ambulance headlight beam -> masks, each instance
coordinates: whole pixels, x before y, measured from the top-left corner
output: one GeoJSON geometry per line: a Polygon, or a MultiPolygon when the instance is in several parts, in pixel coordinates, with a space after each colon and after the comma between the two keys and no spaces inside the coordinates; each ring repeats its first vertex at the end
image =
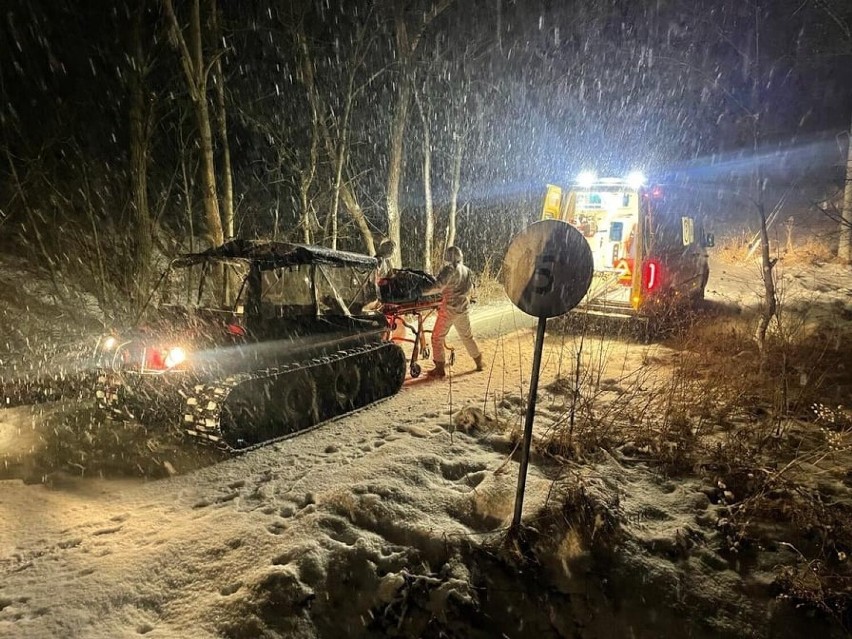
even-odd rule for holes
{"type": "Polygon", "coordinates": [[[591,171],[582,171],[577,177],[577,184],[582,188],[588,188],[592,186],[597,180],[597,176],[595,172],[591,171]]]}
{"type": "Polygon", "coordinates": [[[644,174],[640,171],[633,171],[627,176],[626,180],[629,187],[633,189],[637,189],[643,186],[646,182],[646,178],[644,174]]]}

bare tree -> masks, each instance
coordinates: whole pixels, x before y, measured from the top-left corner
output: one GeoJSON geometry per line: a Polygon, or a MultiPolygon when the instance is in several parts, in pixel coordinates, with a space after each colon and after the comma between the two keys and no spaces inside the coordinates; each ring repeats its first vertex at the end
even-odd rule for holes
{"type": "Polygon", "coordinates": [[[765,182],[761,165],[761,148],[763,137],[761,125],[761,117],[765,109],[761,96],[761,86],[765,80],[761,63],[762,54],[761,45],[762,29],[765,19],[765,11],[759,0],[754,0],[744,5],[731,2],[728,6],[735,17],[735,24],[739,25],[739,19],[751,21],[751,28],[746,30],[739,26],[734,30],[746,34],[746,42],[739,42],[726,30],[724,20],[715,19],[707,25],[720,41],[726,44],[733,56],[739,60],[740,69],[749,91],[748,99],[740,99],[735,92],[725,86],[725,82],[717,67],[713,74],[685,60],[669,60],[663,57],[657,59],[672,61],[700,79],[705,86],[721,92],[725,100],[738,116],[738,120],[751,139],[753,169],[751,175],[752,200],[758,223],[758,235],[761,258],[761,276],[764,289],[764,305],[755,334],[755,339],[763,363],[766,353],[765,347],[767,331],[777,311],[777,299],[774,275],[776,260],[771,258],[765,200],[765,182]]]}
{"type": "MultiPolygon", "coordinates": [[[[311,110],[312,126],[316,126],[327,155],[335,166],[334,197],[340,199],[358,228],[364,242],[366,251],[371,255],[375,253],[375,244],[372,232],[350,183],[343,179],[348,141],[349,117],[355,94],[354,85],[354,68],[350,73],[343,120],[338,127],[339,138],[337,145],[327,123],[328,109],[319,92],[317,84],[314,61],[302,23],[298,22],[295,34],[300,53],[300,79],[306,91],[311,110]]],[[[336,246],[337,234],[333,232],[333,241],[336,246]]],[[[335,213],[331,223],[337,218],[335,213]]]]}
{"type": "Polygon", "coordinates": [[[470,82],[466,80],[459,87],[461,91],[457,93],[453,106],[452,145],[452,155],[449,210],[446,233],[446,246],[453,246],[456,240],[458,205],[458,198],[461,186],[461,170],[470,130],[465,114],[464,99],[459,99],[470,88],[470,82]]]}
{"type": "MultiPolygon", "coordinates": [[[[230,146],[228,138],[227,115],[225,99],[225,82],[221,61],[222,55],[214,55],[213,74],[217,105],[216,116],[222,159],[222,212],[225,237],[235,237],[235,218],[233,188],[233,174],[231,164],[230,146]]],[[[210,16],[213,35],[216,42],[221,41],[223,37],[219,28],[218,11],[216,0],[210,0],[210,16]]]]}
{"type": "MultiPolygon", "coordinates": [[[[847,263],[852,262],[852,121],[847,137],[847,153],[843,203],[839,221],[838,258],[847,263]]],[[[828,0],[816,0],[814,4],[829,17],[841,31],[847,50],[852,46],[852,28],[848,22],[828,0]]]]}
{"type": "MultiPolygon", "coordinates": [[[[332,209],[330,213],[331,237],[332,248],[337,248],[338,230],[338,213],[343,185],[344,169],[349,149],[350,121],[354,102],[357,95],[363,87],[357,88],[355,83],[358,70],[363,66],[365,59],[367,44],[365,36],[366,28],[363,21],[357,29],[353,56],[348,65],[346,91],[342,116],[337,121],[337,146],[334,158],[335,167],[332,209]]],[[[369,232],[369,242],[364,232],[369,230],[364,215],[352,216],[357,222],[364,222],[359,227],[371,254],[375,252],[374,248],[368,247],[373,235],[369,232]]]]}
{"type": "MultiPolygon", "coordinates": [[[[319,123],[316,112],[314,110],[311,120],[310,144],[307,165],[300,168],[299,190],[301,210],[300,225],[302,227],[303,239],[306,244],[312,244],[314,240],[314,231],[317,226],[311,190],[317,170],[319,155],[319,123]]],[[[332,248],[336,248],[336,242],[332,248]]]]}
{"type": "Polygon", "coordinates": [[[16,205],[25,212],[27,220],[21,227],[29,226],[29,237],[35,239],[40,255],[48,270],[56,299],[64,305],[68,303],[58,279],[59,266],[48,249],[38,221],[41,217],[40,211],[30,201],[27,187],[18,170],[18,160],[13,156],[9,142],[4,139],[4,152],[8,165],[13,196],[17,201],[16,205]]]}
{"type": "Polygon", "coordinates": [[[421,98],[420,93],[415,90],[415,98],[421,118],[422,129],[421,146],[422,150],[424,199],[425,203],[425,224],[423,254],[423,267],[426,272],[432,272],[432,258],[435,220],[434,215],[431,180],[432,147],[431,134],[431,111],[428,100],[429,86],[427,78],[423,91],[426,95],[421,98]]]}
{"type": "Polygon", "coordinates": [[[763,110],[760,91],[761,81],[761,41],[763,16],[760,0],[754,0],[752,7],[753,11],[753,53],[745,52],[744,66],[749,69],[751,84],[751,107],[748,116],[752,122],[753,147],[755,167],[754,184],[755,191],[754,202],[758,215],[761,250],[761,265],[764,288],[764,306],[758,325],[756,335],[758,347],[760,351],[762,363],[766,356],[765,346],[767,330],[777,310],[777,297],[773,271],[776,261],[770,258],[770,252],[764,193],[765,187],[761,167],[761,143],[762,135],[760,118],[763,110]]]}
{"type": "Polygon", "coordinates": [[[838,258],[848,263],[852,261],[852,123],[850,123],[850,127],[847,139],[847,154],[843,206],[839,228],[838,258]]]}
{"type": "Polygon", "coordinates": [[[204,187],[203,198],[208,239],[214,246],[224,243],[224,234],[222,220],[220,216],[212,131],[207,95],[208,74],[210,63],[205,61],[203,53],[199,0],[191,0],[191,9],[188,27],[188,43],[174,10],[172,0],[163,0],[163,4],[170,26],[170,36],[173,45],[177,48],[184,73],[187,88],[194,108],[197,121],[201,154],[203,183],[204,187]]]}
{"type": "Polygon", "coordinates": [[[300,182],[299,187],[301,210],[300,221],[303,231],[303,236],[306,243],[312,243],[311,204],[309,197],[310,188],[316,174],[320,139],[320,127],[324,109],[317,91],[313,61],[309,50],[303,22],[299,21],[297,26],[296,37],[299,47],[300,57],[301,79],[306,91],[311,114],[310,121],[311,137],[309,159],[308,166],[300,171],[300,182]]]}
{"type": "Polygon", "coordinates": [[[316,242],[320,225],[317,219],[315,203],[317,187],[317,176],[320,170],[321,139],[318,118],[314,116],[315,101],[308,99],[309,112],[305,126],[288,127],[258,110],[258,104],[246,101],[238,104],[234,112],[243,126],[269,141],[273,156],[254,163],[255,175],[254,180],[267,194],[262,196],[267,202],[272,200],[272,239],[278,240],[285,236],[293,236],[282,225],[282,197],[288,190],[283,184],[292,184],[296,191],[299,205],[296,211],[296,227],[294,231],[303,243],[312,244],[316,242]]]}
{"type": "MultiPolygon", "coordinates": [[[[485,82],[474,83],[472,66],[481,63],[489,53],[494,51],[494,44],[488,41],[478,42],[469,39],[458,53],[454,71],[447,74],[450,80],[449,93],[446,116],[449,121],[448,127],[451,137],[451,163],[449,201],[449,208],[445,238],[445,247],[456,244],[459,197],[462,181],[462,169],[466,152],[471,138],[478,128],[481,134],[489,124],[484,113],[488,110],[489,95],[493,97],[495,87],[485,82]]],[[[499,40],[497,46],[499,52],[499,40]]]]}
{"type": "Polygon", "coordinates": [[[129,79],[129,119],[130,173],[133,210],[135,217],[135,276],[134,287],[136,291],[135,298],[138,305],[143,304],[151,283],[154,227],[150,210],[148,187],[150,156],[150,149],[153,127],[153,111],[146,87],[146,81],[150,64],[143,47],[142,22],[146,3],[140,1],[134,13],[130,32],[129,79]]]}
{"type": "Polygon", "coordinates": [[[407,2],[391,1],[396,57],[398,61],[398,68],[389,137],[389,153],[386,194],[387,210],[388,236],[395,246],[394,252],[390,259],[391,266],[401,267],[401,213],[399,201],[399,190],[404,164],[404,138],[413,88],[413,62],[424,32],[433,21],[451,5],[453,0],[436,0],[428,10],[415,12],[418,18],[413,25],[409,23],[407,2]]]}

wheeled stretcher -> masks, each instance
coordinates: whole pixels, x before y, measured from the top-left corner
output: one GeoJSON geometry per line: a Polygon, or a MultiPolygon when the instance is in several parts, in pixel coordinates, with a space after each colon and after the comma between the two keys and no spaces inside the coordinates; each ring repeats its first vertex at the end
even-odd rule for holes
{"type": "MultiPolygon", "coordinates": [[[[431,348],[425,336],[432,331],[425,329],[425,321],[434,314],[441,304],[441,294],[436,294],[405,301],[383,302],[382,311],[386,316],[390,332],[389,341],[413,343],[409,364],[409,372],[412,378],[418,377],[421,373],[421,367],[417,359],[428,359],[431,355],[431,348]],[[407,332],[398,332],[399,327],[403,327],[412,333],[414,337],[408,337],[407,332]]],[[[454,350],[448,346],[448,363],[452,365],[454,358],[454,350]]]]}

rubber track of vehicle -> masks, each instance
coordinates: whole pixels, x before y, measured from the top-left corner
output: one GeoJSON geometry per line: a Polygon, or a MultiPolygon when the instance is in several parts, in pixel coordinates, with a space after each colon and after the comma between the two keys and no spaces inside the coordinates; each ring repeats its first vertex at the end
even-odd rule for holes
{"type": "Polygon", "coordinates": [[[380,342],[335,353],[331,355],[281,367],[230,376],[214,384],[201,384],[194,387],[194,394],[187,396],[182,426],[184,433],[207,444],[211,444],[231,454],[240,454],[246,452],[300,435],[344,416],[351,415],[388,399],[393,395],[380,398],[341,414],[332,416],[297,431],[242,447],[236,448],[226,442],[220,426],[221,411],[231,391],[238,386],[246,382],[272,378],[278,376],[308,370],[352,357],[362,356],[387,348],[400,348],[391,342],[380,342]]]}

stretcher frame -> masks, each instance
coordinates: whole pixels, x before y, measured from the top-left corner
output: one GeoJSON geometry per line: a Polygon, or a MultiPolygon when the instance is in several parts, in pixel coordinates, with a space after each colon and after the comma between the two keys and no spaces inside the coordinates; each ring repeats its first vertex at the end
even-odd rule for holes
{"type": "MultiPolygon", "coordinates": [[[[424,329],[426,320],[434,314],[441,304],[441,296],[437,295],[398,302],[382,302],[382,311],[386,317],[390,329],[388,341],[409,343],[413,344],[412,352],[409,361],[409,373],[412,378],[419,377],[422,371],[417,359],[428,359],[431,355],[431,348],[425,337],[433,331],[424,329]],[[413,333],[413,338],[395,336],[394,332],[400,324],[413,333]]],[[[451,366],[454,361],[454,348],[444,345],[448,352],[448,361],[451,366]]]]}

